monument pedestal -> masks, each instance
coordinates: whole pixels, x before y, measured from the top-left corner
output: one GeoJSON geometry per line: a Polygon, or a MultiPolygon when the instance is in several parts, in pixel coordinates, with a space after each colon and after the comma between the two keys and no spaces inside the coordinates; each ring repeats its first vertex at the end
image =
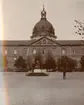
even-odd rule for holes
{"type": "Polygon", "coordinates": [[[42,70],[40,68],[40,64],[41,63],[37,62],[35,67],[34,72],[28,73],[27,72],[26,76],[48,76],[48,73],[42,72],[42,70]]]}
{"type": "Polygon", "coordinates": [[[40,63],[38,62],[35,67],[35,69],[40,69],[40,63]]]}

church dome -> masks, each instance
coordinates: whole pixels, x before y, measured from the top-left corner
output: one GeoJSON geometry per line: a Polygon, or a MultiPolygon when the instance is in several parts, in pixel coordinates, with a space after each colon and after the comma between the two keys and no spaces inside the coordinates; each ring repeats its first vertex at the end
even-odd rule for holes
{"type": "Polygon", "coordinates": [[[46,16],[46,12],[43,6],[43,11],[41,13],[41,18],[39,22],[37,22],[33,29],[32,35],[31,38],[37,37],[40,36],[47,36],[51,37],[56,38],[53,26],[52,25],[47,19],[46,16]]]}

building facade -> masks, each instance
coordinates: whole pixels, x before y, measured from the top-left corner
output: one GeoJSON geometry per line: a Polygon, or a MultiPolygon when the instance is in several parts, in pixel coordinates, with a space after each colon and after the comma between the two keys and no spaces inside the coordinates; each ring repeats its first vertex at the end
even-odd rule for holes
{"type": "Polygon", "coordinates": [[[41,19],[36,24],[33,29],[32,36],[30,36],[30,40],[23,40],[19,41],[21,40],[16,41],[12,40],[11,41],[7,40],[4,40],[3,47],[4,45],[4,51],[3,56],[5,57],[5,61],[7,61],[7,68],[14,68],[14,63],[16,59],[20,56],[23,56],[24,60],[25,59],[29,56],[31,56],[31,59],[34,60],[34,57],[35,55],[40,53],[42,56],[45,61],[46,57],[48,57],[48,53],[51,52],[56,61],[60,56],[61,58],[63,50],[65,51],[66,55],[72,58],[77,60],[78,62],[78,66],[79,64],[79,62],[82,55],[84,55],[84,45],[83,41],[79,40],[56,40],[57,36],[55,34],[55,30],[52,24],[47,20],[46,16],[46,12],[44,6],[43,9],[41,12],[41,19]]]}

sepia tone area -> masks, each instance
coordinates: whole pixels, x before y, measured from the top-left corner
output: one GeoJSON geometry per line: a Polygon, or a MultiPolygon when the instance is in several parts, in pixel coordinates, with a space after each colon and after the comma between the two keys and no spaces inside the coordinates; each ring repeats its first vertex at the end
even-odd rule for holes
{"type": "Polygon", "coordinates": [[[67,73],[66,80],[63,80],[62,77],[62,73],[57,72],[51,73],[50,72],[48,77],[31,77],[25,76],[25,74],[21,72],[19,73],[11,72],[13,73],[7,72],[4,73],[6,87],[7,89],[8,103],[9,103],[8,105],[26,105],[84,105],[84,73],[77,72],[67,73]]]}
{"type": "Polygon", "coordinates": [[[57,35],[57,39],[62,40],[79,40],[81,39],[80,36],[75,35],[74,32],[75,31],[74,26],[74,20],[76,19],[80,21],[82,21],[84,18],[84,13],[83,15],[84,7],[84,0],[61,0],[63,1],[59,0],[36,0],[38,1],[30,0],[24,0],[26,1],[20,0],[2,0],[2,9],[3,27],[3,31],[4,37],[3,35],[3,40],[29,40],[32,33],[32,30],[35,24],[39,19],[40,17],[40,13],[42,9],[42,6],[44,3],[47,14],[47,18],[53,25],[55,29],[55,34],[57,35]]]}
{"type": "Polygon", "coordinates": [[[81,40],[57,40],[56,41],[57,37],[55,34],[55,29],[52,24],[52,23],[49,22],[46,16],[47,14],[47,13],[44,6],[43,5],[43,10],[41,12],[41,16],[40,20],[36,23],[32,30],[32,35],[30,36],[30,40],[10,40],[12,41],[8,40],[4,40],[3,42],[5,43],[3,43],[4,49],[4,56],[6,63],[6,69],[12,69],[12,72],[15,68],[15,65],[14,67],[15,62],[20,56],[24,58],[27,62],[27,60],[31,61],[31,63],[34,61],[37,56],[40,56],[38,57],[42,59],[41,60],[45,65],[45,61],[50,57],[50,54],[54,59],[56,63],[58,59],[62,56],[62,52],[64,51],[65,55],[69,57],[69,58],[77,61],[77,67],[75,68],[80,68],[80,64],[81,56],[83,56],[84,54],[84,42],[81,40]]]}
{"type": "Polygon", "coordinates": [[[2,19],[3,17],[3,30],[2,34],[5,34],[0,42],[0,56],[3,56],[0,60],[0,71],[4,71],[0,73],[0,97],[1,95],[0,105],[84,105],[84,41],[78,37],[84,36],[84,22],[80,22],[82,21],[84,16],[83,13],[83,1],[81,0],[73,0],[62,0],[64,1],[59,0],[58,2],[55,0],[46,0],[46,3],[42,3],[41,4],[46,4],[48,5],[43,5],[42,10],[38,9],[40,6],[40,4],[41,0],[34,1],[32,0],[24,0],[24,2],[21,0],[3,0],[3,7],[2,5],[3,14],[2,19]],[[78,29],[74,32],[75,35],[73,35],[73,30],[72,26],[78,29]],[[73,20],[77,24],[74,26],[73,20]],[[82,9],[79,8],[82,7],[82,9]],[[79,2],[81,1],[82,3],[79,2]],[[77,38],[76,36],[77,33],[77,38]]]}

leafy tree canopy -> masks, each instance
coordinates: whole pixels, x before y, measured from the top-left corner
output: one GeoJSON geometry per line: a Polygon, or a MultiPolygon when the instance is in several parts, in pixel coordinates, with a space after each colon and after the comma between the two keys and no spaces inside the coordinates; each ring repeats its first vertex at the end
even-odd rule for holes
{"type": "Polygon", "coordinates": [[[19,57],[15,62],[14,66],[21,69],[27,68],[25,67],[27,66],[25,61],[22,56],[19,56],[19,57]]]}
{"type": "Polygon", "coordinates": [[[56,64],[55,60],[52,55],[52,54],[49,53],[47,58],[46,61],[45,65],[47,69],[55,69],[56,68],[56,64]]]}
{"type": "Polygon", "coordinates": [[[81,58],[80,63],[81,65],[81,69],[84,70],[84,54],[81,58]]]}
{"type": "Polygon", "coordinates": [[[77,65],[77,61],[74,59],[70,58],[67,56],[60,56],[62,57],[58,59],[57,64],[57,65],[59,69],[63,68],[67,68],[69,70],[70,69],[74,69],[77,65]]]}

